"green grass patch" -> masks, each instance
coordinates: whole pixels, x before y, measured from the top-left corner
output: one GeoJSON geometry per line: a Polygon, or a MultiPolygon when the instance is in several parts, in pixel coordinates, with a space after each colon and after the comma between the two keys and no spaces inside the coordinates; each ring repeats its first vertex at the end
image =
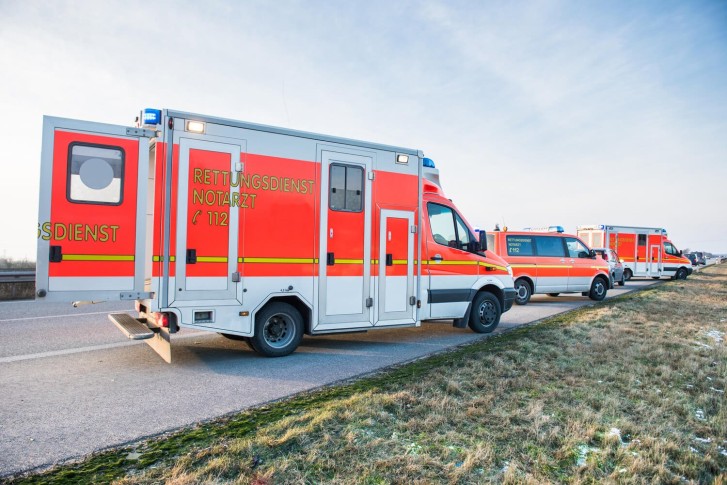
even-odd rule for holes
{"type": "Polygon", "coordinates": [[[727,385],[727,266],[718,266],[691,276],[687,281],[675,281],[554,317],[544,321],[345,384],[323,389],[128,447],[96,454],[81,462],[14,479],[13,483],[235,483],[377,483],[588,482],[641,482],[724,483],[727,478],[727,409],[724,392],[727,385]]]}

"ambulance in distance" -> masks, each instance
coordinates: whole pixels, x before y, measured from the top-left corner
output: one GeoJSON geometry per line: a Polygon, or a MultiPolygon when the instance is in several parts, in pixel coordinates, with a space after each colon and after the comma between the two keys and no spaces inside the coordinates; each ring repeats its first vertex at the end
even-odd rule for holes
{"type": "Polygon", "coordinates": [[[546,294],[555,297],[562,293],[572,293],[577,292],[599,302],[606,297],[608,289],[613,287],[608,264],[576,236],[565,234],[562,226],[550,226],[542,229],[535,228],[523,231],[494,231],[487,234],[488,246],[510,264],[515,282],[516,297],[515,302],[521,305],[527,304],[533,294],[546,294]]]}
{"type": "Polygon", "coordinates": [[[515,298],[511,268],[488,249],[484,232],[479,238],[441,188],[436,167],[421,151],[170,110],[143,110],[136,126],[130,127],[51,117],[44,117],[38,232],[37,300],[78,301],[128,300],[136,305],[137,319],[124,312],[108,316],[129,338],[144,340],[170,363],[172,336],[182,327],[207,330],[246,342],[264,356],[284,356],[296,350],[303,336],[421,325],[424,320],[453,319],[456,327],[468,326],[477,333],[492,332],[515,298]]]}
{"type": "Polygon", "coordinates": [[[577,227],[577,234],[592,245],[616,250],[623,262],[624,268],[624,279],[629,280],[632,276],[658,278],[666,276],[676,279],[685,279],[693,272],[691,262],[668,238],[667,231],[662,228],[607,225],[585,225],[577,227]]]}

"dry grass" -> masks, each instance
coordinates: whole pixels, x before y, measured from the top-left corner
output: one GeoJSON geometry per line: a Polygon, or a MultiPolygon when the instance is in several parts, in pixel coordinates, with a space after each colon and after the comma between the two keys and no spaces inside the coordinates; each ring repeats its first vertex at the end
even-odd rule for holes
{"type": "Polygon", "coordinates": [[[253,432],[216,439],[211,446],[187,448],[151,467],[128,474],[117,483],[223,484],[314,483],[539,483],[556,482],[587,483],[727,483],[727,410],[724,393],[727,383],[727,264],[691,277],[549,320],[543,324],[509,333],[436,358],[424,373],[419,362],[380,376],[368,390],[322,400],[296,414],[269,422],[253,432]]]}

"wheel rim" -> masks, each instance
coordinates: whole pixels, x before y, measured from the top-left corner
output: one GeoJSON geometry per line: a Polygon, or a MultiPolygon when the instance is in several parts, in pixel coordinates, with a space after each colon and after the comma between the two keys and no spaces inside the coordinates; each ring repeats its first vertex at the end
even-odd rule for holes
{"type": "Polygon", "coordinates": [[[484,323],[485,325],[489,325],[495,322],[497,315],[496,309],[493,303],[489,301],[485,301],[480,305],[479,312],[479,316],[480,322],[484,323]]]}
{"type": "Polygon", "coordinates": [[[601,282],[600,280],[595,283],[594,288],[594,293],[599,297],[604,294],[605,286],[602,281],[601,282]]]}
{"type": "Polygon", "coordinates": [[[518,283],[516,287],[516,292],[518,300],[521,301],[525,300],[527,297],[529,292],[527,287],[526,284],[522,283],[518,283]]]}
{"type": "Polygon", "coordinates": [[[262,335],[266,343],[272,347],[278,349],[286,347],[295,338],[295,327],[292,319],[287,314],[274,314],[264,324],[262,335]]]}

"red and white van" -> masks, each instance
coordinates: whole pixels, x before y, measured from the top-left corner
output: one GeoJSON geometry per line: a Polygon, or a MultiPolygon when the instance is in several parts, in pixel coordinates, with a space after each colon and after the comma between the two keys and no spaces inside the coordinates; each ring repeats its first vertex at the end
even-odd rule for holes
{"type": "Polygon", "coordinates": [[[608,264],[576,236],[565,234],[560,226],[553,226],[540,230],[518,231],[495,231],[487,234],[488,245],[511,266],[517,294],[515,302],[522,305],[527,304],[532,294],[547,294],[555,297],[562,293],[580,293],[597,301],[603,300],[606,296],[608,289],[613,287],[608,264]]]}
{"type": "Polygon", "coordinates": [[[453,319],[456,327],[470,326],[475,332],[491,332],[514,299],[512,272],[504,261],[487,250],[484,235],[476,239],[470,226],[440,188],[437,168],[421,151],[169,110],[145,110],[135,128],[51,117],[44,117],[38,233],[37,299],[59,301],[129,300],[135,302],[138,319],[123,313],[109,316],[130,338],[146,340],[166,360],[171,361],[171,336],[181,327],[207,330],[248,341],[255,350],[268,357],[293,353],[305,334],[313,335],[419,325],[429,319],[453,319]]]}
{"type": "Polygon", "coordinates": [[[608,225],[586,225],[577,227],[577,234],[591,245],[615,250],[624,264],[624,279],[629,280],[632,276],[658,278],[665,276],[677,279],[686,279],[692,272],[692,266],[690,260],[683,255],[668,238],[666,229],[660,228],[608,225]]]}

